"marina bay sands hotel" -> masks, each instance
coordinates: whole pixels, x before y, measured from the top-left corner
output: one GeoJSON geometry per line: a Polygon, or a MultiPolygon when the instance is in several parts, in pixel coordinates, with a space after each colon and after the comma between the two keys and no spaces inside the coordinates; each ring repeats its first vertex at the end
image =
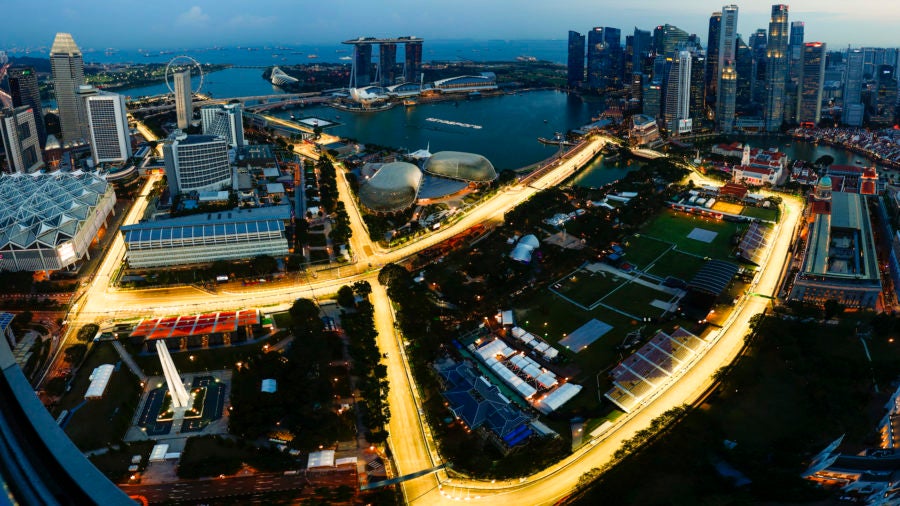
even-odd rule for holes
{"type": "Polygon", "coordinates": [[[344,41],[343,44],[353,45],[354,50],[349,88],[360,88],[373,84],[378,84],[385,86],[396,84],[402,76],[404,82],[416,82],[420,79],[423,39],[411,36],[404,37],[386,38],[361,37],[357,39],[344,41]],[[397,47],[401,43],[404,47],[404,60],[402,66],[397,64],[397,47]],[[378,46],[378,64],[373,66],[372,60],[373,46],[378,46]]]}

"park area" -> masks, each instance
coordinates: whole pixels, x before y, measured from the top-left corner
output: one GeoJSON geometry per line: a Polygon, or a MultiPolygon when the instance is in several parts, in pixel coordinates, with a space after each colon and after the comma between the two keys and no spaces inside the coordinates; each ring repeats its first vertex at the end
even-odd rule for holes
{"type": "Polygon", "coordinates": [[[641,234],[675,245],[675,249],[687,253],[709,258],[727,260],[735,258],[732,252],[736,245],[733,239],[736,234],[744,229],[747,225],[692,214],[680,213],[670,210],[665,210],[660,214],[642,230],[641,234]]]}

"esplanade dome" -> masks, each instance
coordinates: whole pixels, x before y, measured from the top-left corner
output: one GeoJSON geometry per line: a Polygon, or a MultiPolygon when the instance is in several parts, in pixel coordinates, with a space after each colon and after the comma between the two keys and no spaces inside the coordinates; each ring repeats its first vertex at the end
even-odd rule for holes
{"type": "Polygon", "coordinates": [[[415,203],[422,178],[422,171],[413,164],[405,162],[392,162],[384,165],[366,182],[359,187],[359,199],[363,206],[375,212],[391,213],[403,210],[411,206],[415,203]]]}
{"type": "Polygon", "coordinates": [[[425,171],[438,176],[470,182],[489,182],[497,179],[497,173],[491,162],[481,155],[469,153],[450,151],[442,151],[433,154],[426,163],[424,167],[425,171]]]}

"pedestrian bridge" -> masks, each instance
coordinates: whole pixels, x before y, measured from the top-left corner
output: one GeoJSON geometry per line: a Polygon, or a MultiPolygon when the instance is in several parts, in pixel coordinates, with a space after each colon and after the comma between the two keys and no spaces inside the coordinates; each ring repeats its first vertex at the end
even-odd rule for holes
{"type": "Polygon", "coordinates": [[[642,148],[632,148],[631,151],[632,154],[638,157],[652,160],[660,158],[664,158],[668,155],[654,150],[642,148]]]}

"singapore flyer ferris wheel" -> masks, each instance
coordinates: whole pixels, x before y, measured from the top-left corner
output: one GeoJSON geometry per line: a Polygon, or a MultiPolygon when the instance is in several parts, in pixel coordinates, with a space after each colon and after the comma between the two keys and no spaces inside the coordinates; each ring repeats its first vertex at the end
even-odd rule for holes
{"type": "Polygon", "coordinates": [[[190,93],[195,94],[199,93],[203,86],[204,76],[201,64],[195,59],[189,56],[184,55],[180,55],[171,59],[166,66],[165,73],[165,82],[169,92],[174,94],[174,88],[172,84],[172,78],[175,73],[185,70],[190,70],[192,78],[198,74],[199,80],[196,89],[192,89],[190,93]]]}

